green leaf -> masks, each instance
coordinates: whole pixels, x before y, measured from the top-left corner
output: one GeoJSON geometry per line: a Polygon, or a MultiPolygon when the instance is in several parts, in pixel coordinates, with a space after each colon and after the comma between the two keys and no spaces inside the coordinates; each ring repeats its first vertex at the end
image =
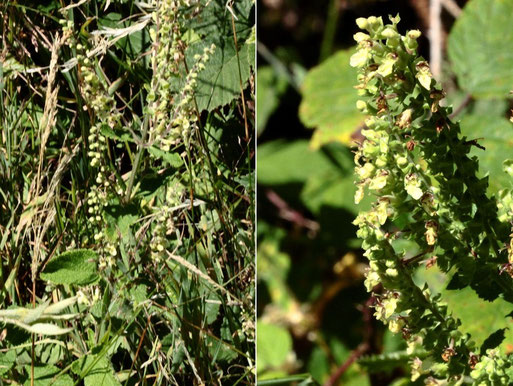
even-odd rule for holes
{"type": "Polygon", "coordinates": [[[56,325],[48,323],[37,323],[30,325],[21,325],[21,323],[17,323],[21,327],[32,333],[36,334],[47,335],[62,335],[67,333],[73,330],[72,328],[62,328],[56,325]]]}
{"type": "Polygon", "coordinates": [[[352,134],[363,120],[362,115],[356,108],[356,102],[359,98],[354,87],[357,75],[356,70],[349,65],[349,59],[354,50],[345,50],[337,53],[309,72],[304,81],[302,90],[303,98],[299,110],[300,119],[308,127],[317,128],[312,138],[312,145],[317,148],[326,143],[334,141],[350,144],[352,134]]]}
{"type": "Polygon", "coordinates": [[[91,250],[83,249],[78,249],[65,252],[51,260],[40,275],[43,280],[48,281],[54,284],[65,284],[86,285],[94,283],[100,279],[97,273],[97,263],[98,257],[97,253],[91,250]]]}
{"type": "Polygon", "coordinates": [[[178,168],[183,165],[184,162],[182,157],[178,153],[174,152],[170,152],[164,151],[155,147],[149,147],[148,150],[150,154],[159,159],[161,159],[172,167],[174,168],[178,168]]]}
{"type": "Polygon", "coordinates": [[[286,90],[288,85],[287,80],[277,74],[271,66],[258,67],[257,88],[258,92],[257,93],[257,132],[260,134],[264,129],[269,118],[278,106],[282,95],[286,90]]]}
{"type": "MultiPolygon", "coordinates": [[[[279,250],[280,246],[281,238],[271,238],[267,237],[260,241],[258,247],[258,269],[257,274],[259,280],[263,280],[269,292],[269,296],[273,305],[277,307],[284,312],[288,312],[292,313],[297,305],[292,293],[289,289],[286,281],[288,276],[291,264],[289,255],[279,250]]],[[[279,233],[279,230],[273,229],[274,233],[279,233]]]]}
{"type": "Polygon", "coordinates": [[[270,368],[279,368],[286,360],[289,353],[292,349],[292,340],[289,332],[285,329],[276,325],[270,324],[258,320],[257,325],[257,355],[258,359],[257,366],[257,372],[270,368]]]}
{"type": "MultiPolygon", "coordinates": [[[[416,272],[418,284],[427,283],[433,294],[442,293],[442,299],[447,305],[454,317],[460,319],[462,323],[460,330],[463,333],[469,333],[479,348],[495,331],[506,327],[510,322],[504,317],[513,310],[512,304],[501,298],[497,298],[492,302],[481,299],[470,287],[454,290],[447,290],[445,287],[448,280],[447,275],[443,273],[435,267],[428,269],[420,269],[416,272]],[[475,317],[479,314],[479,318],[475,317]]],[[[500,352],[513,353],[513,346],[509,343],[513,341],[513,331],[506,328],[505,333],[506,338],[504,343],[500,347],[500,352]]]]}
{"type": "Polygon", "coordinates": [[[220,340],[210,337],[212,336],[207,336],[206,341],[209,348],[209,352],[212,358],[216,362],[226,362],[236,359],[238,354],[234,351],[227,345],[220,340]]]}
{"type": "Polygon", "coordinates": [[[300,386],[304,386],[319,385],[312,377],[310,374],[297,374],[285,376],[273,377],[268,378],[269,374],[266,374],[265,379],[261,380],[260,377],[257,386],[287,386],[292,384],[300,386]]]}
{"type": "MultiPolygon", "coordinates": [[[[236,98],[240,96],[240,80],[245,88],[251,74],[251,69],[254,65],[255,57],[255,44],[245,44],[239,49],[238,56],[233,41],[227,41],[224,46],[217,46],[214,53],[206,64],[206,68],[200,72],[197,78],[196,101],[200,111],[206,110],[211,111],[220,106],[226,105],[236,98]],[[239,78],[239,62],[241,76],[239,78]]],[[[197,53],[203,51],[204,44],[196,44],[186,53],[189,60],[197,53]]]]}
{"type": "Polygon", "coordinates": [[[6,352],[0,352],[0,375],[2,375],[6,373],[12,367],[16,360],[17,356],[16,351],[14,350],[10,350],[6,352]]]}
{"type": "Polygon", "coordinates": [[[97,355],[87,355],[77,360],[72,364],[71,369],[74,373],[84,378],[84,386],[95,386],[99,385],[108,386],[117,386],[121,384],[116,378],[110,361],[105,357],[100,357],[97,355]]]}
{"type": "MultiPolygon", "coordinates": [[[[201,0],[201,12],[197,17],[191,18],[187,25],[187,27],[192,29],[209,43],[213,42],[217,44],[221,40],[228,38],[233,40],[232,17],[226,6],[225,0],[201,0]]],[[[234,20],[237,39],[241,44],[249,36],[254,25],[254,19],[252,10],[254,1],[250,0],[239,0],[230,4],[235,16],[234,20]]]]}
{"type": "Polygon", "coordinates": [[[59,344],[37,344],[35,350],[35,354],[37,358],[39,358],[40,362],[50,365],[54,365],[62,361],[65,357],[67,350],[59,344]]]}
{"type": "Polygon", "coordinates": [[[471,0],[466,5],[461,15],[457,20],[450,34],[448,44],[448,53],[453,65],[453,69],[457,76],[460,87],[477,98],[505,97],[511,89],[513,84],[513,30],[511,26],[511,15],[513,15],[513,2],[502,0],[493,1],[487,0],[471,0]]]}
{"type": "Polygon", "coordinates": [[[127,132],[119,133],[120,134],[117,133],[111,128],[104,124],[101,128],[101,133],[108,138],[118,141],[123,142],[135,142],[131,134],[127,132]]]}
{"type": "Polygon", "coordinates": [[[2,68],[4,75],[8,76],[11,72],[17,73],[22,72],[26,69],[26,67],[18,62],[13,56],[9,55],[7,55],[7,56],[0,64],[2,68]]]}
{"type": "Polygon", "coordinates": [[[307,140],[298,140],[293,142],[282,140],[277,140],[263,144],[258,147],[258,173],[257,177],[259,183],[268,185],[292,183],[297,182],[304,183],[310,177],[329,166],[329,162],[321,153],[311,148],[307,140]]]}
{"type": "Polygon", "coordinates": [[[134,205],[111,205],[106,208],[106,218],[108,225],[107,234],[111,239],[111,241],[118,241],[118,235],[124,240],[128,240],[130,235],[130,227],[138,220],[138,206],[134,205]]]}
{"type": "Polygon", "coordinates": [[[281,185],[297,183],[303,184],[300,194],[301,202],[316,215],[323,206],[343,208],[354,213],[368,203],[369,197],[358,206],[354,203],[354,196],[357,188],[354,182],[352,157],[350,151],[345,147],[335,143],[327,145],[318,150],[313,150],[306,139],[292,142],[282,141],[269,142],[259,146],[258,157],[258,183],[268,185],[281,185]]]}
{"type": "Polygon", "coordinates": [[[511,178],[508,174],[503,171],[503,160],[513,153],[513,124],[502,116],[491,114],[477,113],[464,116],[460,124],[463,135],[467,136],[470,140],[479,138],[478,143],[487,149],[483,150],[476,147],[472,148],[470,155],[476,155],[479,159],[479,168],[481,176],[489,174],[490,178],[490,187],[492,192],[496,192],[500,189],[509,186],[511,178]]]}
{"type": "MultiPolygon", "coordinates": [[[[34,384],[38,386],[72,386],[73,382],[72,378],[67,374],[63,374],[55,378],[62,370],[55,366],[49,365],[45,365],[43,366],[34,366],[34,384]]],[[[28,378],[23,385],[27,386],[31,385],[30,374],[28,378]]],[[[31,365],[27,365],[24,369],[28,372],[26,373],[31,374],[31,365]]]]}

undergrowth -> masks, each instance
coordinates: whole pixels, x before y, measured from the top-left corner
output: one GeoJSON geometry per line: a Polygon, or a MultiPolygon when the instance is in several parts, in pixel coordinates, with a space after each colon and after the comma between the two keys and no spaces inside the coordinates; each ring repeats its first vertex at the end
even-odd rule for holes
{"type": "Polygon", "coordinates": [[[231,384],[254,383],[254,200],[253,119],[254,5],[251,0],[234,2],[170,0],[138,2],[132,0],[67,2],[5,1],[0,6],[1,43],[0,58],[0,316],[0,383],[40,385],[231,384]]]}

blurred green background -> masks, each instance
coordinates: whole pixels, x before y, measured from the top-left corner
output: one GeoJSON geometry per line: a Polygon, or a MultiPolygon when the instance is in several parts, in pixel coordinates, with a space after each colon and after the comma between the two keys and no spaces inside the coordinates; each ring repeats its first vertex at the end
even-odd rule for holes
{"type": "MultiPolygon", "coordinates": [[[[401,15],[400,32],[418,28],[423,34],[419,41],[420,54],[430,60],[430,40],[426,37],[430,24],[440,21],[442,28],[433,43],[440,47],[440,72],[437,76],[447,93],[446,103],[453,104],[464,135],[478,139],[487,150],[474,149],[481,161],[481,174],[490,174],[490,194],[510,184],[502,169],[503,158],[513,155],[513,130],[509,118],[511,103],[509,91],[513,88],[513,32],[509,27],[513,13],[513,0],[444,1],[436,21],[429,14],[430,0],[379,1],[375,0],[263,0],[258,3],[258,74],[257,78],[258,180],[258,281],[257,370],[259,382],[265,386],[266,379],[283,378],[282,384],[371,385],[410,384],[404,342],[400,336],[394,336],[373,319],[369,296],[362,283],[367,261],[362,255],[352,222],[358,210],[369,205],[368,201],[356,206],[353,200],[355,190],[351,141],[360,139],[359,133],[365,118],[356,109],[356,71],[349,67],[349,58],[354,47],[353,34],[358,31],[354,19],[361,17],[401,15]],[[292,380],[291,374],[303,374],[292,380]]],[[[419,272],[419,280],[429,283],[434,291],[442,292],[453,311],[474,338],[483,340],[504,322],[504,317],[475,324],[476,311],[503,314],[504,304],[497,302],[484,305],[474,294],[444,290],[446,277],[434,269],[419,272]]]]}

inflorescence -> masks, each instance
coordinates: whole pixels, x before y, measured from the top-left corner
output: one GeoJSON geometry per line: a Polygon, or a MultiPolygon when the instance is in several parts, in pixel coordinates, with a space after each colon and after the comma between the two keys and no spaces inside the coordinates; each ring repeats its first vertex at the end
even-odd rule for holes
{"type": "Polygon", "coordinates": [[[446,94],[432,77],[428,63],[417,55],[419,30],[410,30],[402,37],[396,28],[400,18],[390,17],[391,24],[384,24],[381,17],[357,18],[357,25],[365,31],[354,34],[359,50],[350,58],[350,64],[359,70],[357,90],[362,99],[357,102],[357,108],[368,116],[362,133],[365,138],[355,153],[356,173],[359,179],[355,200],[359,203],[367,192],[377,197],[371,209],[360,213],[355,220],[369,266],[365,283],[368,290],[375,291],[375,315],[395,333],[401,333],[411,347],[420,344],[429,354],[420,359],[412,349],[412,381],[422,376],[427,383],[443,382],[474,378],[491,385],[481,375],[483,369],[493,369],[493,376],[503,382],[508,374],[497,370],[506,359],[497,358],[497,352],[480,357],[474,352],[478,349],[468,334],[460,332],[460,321],[452,316],[438,294],[432,294],[427,285],[419,287],[414,280],[415,270],[424,262],[427,268],[435,264],[444,272],[453,272],[460,288],[469,285],[484,299],[491,300],[502,292],[505,298],[513,299],[511,277],[502,274],[501,266],[509,260],[504,246],[509,244],[509,225],[503,221],[511,219],[511,195],[503,193],[510,201],[499,203],[503,222],[499,221],[497,202],[486,194],[488,179],[477,177],[478,160],[467,155],[476,142],[460,138],[459,125],[450,120],[451,108],[440,103],[446,94]],[[410,258],[395,246],[399,238],[415,244],[420,253],[410,258]],[[484,275],[488,284],[482,283],[484,275]]]}

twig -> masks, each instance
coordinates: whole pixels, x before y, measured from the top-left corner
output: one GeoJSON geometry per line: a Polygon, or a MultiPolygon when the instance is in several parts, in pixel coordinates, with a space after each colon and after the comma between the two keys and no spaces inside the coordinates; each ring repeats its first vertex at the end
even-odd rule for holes
{"type": "Polygon", "coordinates": [[[279,211],[279,216],[284,219],[293,223],[301,227],[305,228],[314,232],[318,231],[320,227],[318,223],[312,220],[306,218],[298,211],[290,207],[277,193],[272,190],[267,190],[266,195],[269,200],[279,211]]]}
{"type": "Polygon", "coordinates": [[[439,80],[441,72],[442,50],[442,34],[441,11],[441,0],[430,0],[429,15],[430,21],[428,34],[430,43],[430,65],[432,73],[435,79],[439,80]]]}
{"type": "Polygon", "coordinates": [[[457,19],[460,15],[462,11],[458,4],[453,0],[441,0],[442,4],[447,11],[455,18],[457,19]]]}
{"type": "Polygon", "coordinates": [[[464,109],[472,100],[473,99],[471,94],[467,94],[463,100],[460,104],[449,116],[449,117],[451,120],[461,113],[464,109]]]}
{"type": "Polygon", "coordinates": [[[363,342],[353,351],[345,362],[340,366],[336,370],[330,377],[324,386],[333,386],[337,385],[344,372],[347,371],[351,364],[355,362],[360,356],[367,352],[374,352],[375,349],[372,343],[373,329],[372,320],[373,322],[371,308],[375,303],[376,299],[373,293],[362,308],[363,320],[365,328],[363,334],[363,342]]]}
{"type": "Polygon", "coordinates": [[[276,73],[283,76],[288,82],[296,91],[300,92],[300,85],[284,63],[278,58],[261,42],[257,40],[257,52],[272,66],[276,73]]]}
{"type": "MultiPolygon", "coordinates": [[[[147,318],[147,323],[142,333],[136,352],[132,361],[132,365],[131,366],[128,374],[131,375],[135,363],[140,351],[143,341],[150,323],[151,318],[149,314],[147,318]]],[[[125,386],[127,385],[130,379],[130,375],[125,382],[125,386]]]]}
{"type": "Polygon", "coordinates": [[[334,386],[338,384],[339,379],[350,366],[354,362],[364,353],[368,350],[369,346],[368,342],[364,342],[359,345],[350,355],[346,361],[331,375],[329,379],[323,386],[334,386]]]}

